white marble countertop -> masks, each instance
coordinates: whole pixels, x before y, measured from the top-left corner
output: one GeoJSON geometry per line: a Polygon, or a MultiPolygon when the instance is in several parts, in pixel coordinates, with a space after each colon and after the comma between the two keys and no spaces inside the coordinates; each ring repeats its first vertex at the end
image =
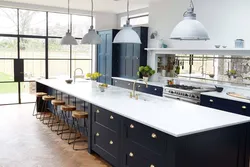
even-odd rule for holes
{"type": "MultiPolygon", "coordinates": [[[[164,85],[164,83],[158,82],[154,82],[150,81],[146,84],[153,86],[163,87],[164,85]]],[[[136,80],[132,79],[119,77],[112,77],[112,79],[122,80],[125,81],[133,82],[136,80]]],[[[145,82],[143,81],[137,81],[137,83],[145,84],[145,82]]]]}
{"type": "Polygon", "coordinates": [[[179,137],[207,131],[249,122],[250,122],[250,118],[243,116],[226,112],[197,105],[172,99],[158,97],[141,93],[139,98],[142,98],[138,100],[129,98],[129,93],[127,89],[111,86],[102,94],[97,87],[93,88],[90,81],[85,81],[74,84],[67,84],[62,80],[51,79],[49,80],[38,80],[36,81],[55,89],[103,108],[115,113],[143,124],[168,134],[175,137],[179,137]]]}

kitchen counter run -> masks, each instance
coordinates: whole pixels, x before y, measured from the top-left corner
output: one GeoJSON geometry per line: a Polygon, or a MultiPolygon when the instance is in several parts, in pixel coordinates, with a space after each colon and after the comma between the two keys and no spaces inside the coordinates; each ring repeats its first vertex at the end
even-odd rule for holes
{"type": "Polygon", "coordinates": [[[140,93],[141,100],[137,100],[129,98],[129,90],[112,86],[111,86],[103,93],[99,91],[99,88],[92,88],[91,81],[84,81],[74,84],[66,84],[64,80],[50,79],[46,80],[37,80],[37,82],[65,93],[88,102],[120,115],[138,122],[163,132],[175,137],[179,137],[216,129],[250,122],[250,118],[243,116],[230,113],[197,105],[172,99],[153,96],[140,93]]]}

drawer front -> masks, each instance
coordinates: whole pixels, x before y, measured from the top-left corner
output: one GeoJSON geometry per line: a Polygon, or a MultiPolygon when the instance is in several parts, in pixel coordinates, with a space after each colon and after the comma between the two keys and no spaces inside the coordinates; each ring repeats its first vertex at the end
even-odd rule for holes
{"type": "Polygon", "coordinates": [[[250,116],[250,106],[249,104],[235,101],[229,100],[218,98],[206,96],[202,95],[201,98],[201,105],[208,107],[217,109],[230,112],[237,114],[246,115],[246,116],[250,116]]]}
{"type": "Polygon", "coordinates": [[[123,155],[123,162],[125,167],[140,167],[138,166],[145,167],[162,167],[167,165],[164,165],[164,159],[163,155],[162,157],[150,152],[149,151],[144,149],[138,145],[131,142],[125,142],[125,151],[123,155]]]}
{"type": "Polygon", "coordinates": [[[115,166],[117,166],[118,162],[118,155],[119,151],[118,151],[120,147],[120,143],[118,143],[118,135],[115,133],[107,129],[106,128],[94,123],[92,126],[92,150],[93,150],[110,163],[115,166]]]}
{"type": "Polygon", "coordinates": [[[161,96],[162,98],[163,94],[163,88],[162,87],[152,86],[148,86],[149,90],[150,90],[150,94],[158,96],[161,96]]]}
{"type": "Polygon", "coordinates": [[[118,129],[120,126],[120,117],[118,115],[101,108],[93,105],[92,108],[92,122],[103,126],[115,132],[116,132],[120,129],[118,129]]]}
{"type": "Polygon", "coordinates": [[[124,138],[125,138],[142,146],[155,153],[160,155],[164,154],[167,146],[167,135],[163,133],[151,128],[136,122],[131,120],[125,119],[124,124],[124,138]]]}
{"type": "Polygon", "coordinates": [[[128,89],[132,90],[133,88],[133,83],[128,81],[118,80],[113,80],[113,85],[119,87],[128,89]]]}

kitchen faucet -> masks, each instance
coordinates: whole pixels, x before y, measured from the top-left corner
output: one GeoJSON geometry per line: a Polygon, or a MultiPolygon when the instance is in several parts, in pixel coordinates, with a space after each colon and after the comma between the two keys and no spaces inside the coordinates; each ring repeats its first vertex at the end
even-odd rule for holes
{"type": "Polygon", "coordinates": [[[79,70],[81,71],[81,75],[83,75],[83,70],[80,68],[76,68],[74,71],[74,82],[75,84],[76,76],[76,71],[79,70]]]}
{"type": "MultiPolygon", "coordinates": [[[[137,97],[136,97],[135,90],[136,92],[136,87],[135,86],[137,82],[137,81],[141,81],[141,79],[136,79],[135,81],[134,79],[133,88],[132,97],[139,98],[137,97]]],[[[148,86],[147,82],[145,82],[146,86],[147,89],[148,87],[148,86]]]]}

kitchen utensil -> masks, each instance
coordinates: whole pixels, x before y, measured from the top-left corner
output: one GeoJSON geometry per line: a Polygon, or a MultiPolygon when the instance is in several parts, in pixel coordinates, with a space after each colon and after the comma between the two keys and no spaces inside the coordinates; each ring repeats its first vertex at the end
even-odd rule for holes
{"type": "Polygon", "coordinates": [[[217,92],[221,92],[225,89],[222,87],[217,87],[215,84],[215,86],[217,92]]]}
{"type": "Polygon", "coordinates": [[[70,84],[74,81],[72,79],[68,79],[64,81],[68,84],[70,84]]]}
{"type": "Polygon", "coordinates": [[[247,96],[233,92],[228,92],[227,95],[238,98],[243,99],[250,100],[250,97],[248,96],[247,96]]]}

